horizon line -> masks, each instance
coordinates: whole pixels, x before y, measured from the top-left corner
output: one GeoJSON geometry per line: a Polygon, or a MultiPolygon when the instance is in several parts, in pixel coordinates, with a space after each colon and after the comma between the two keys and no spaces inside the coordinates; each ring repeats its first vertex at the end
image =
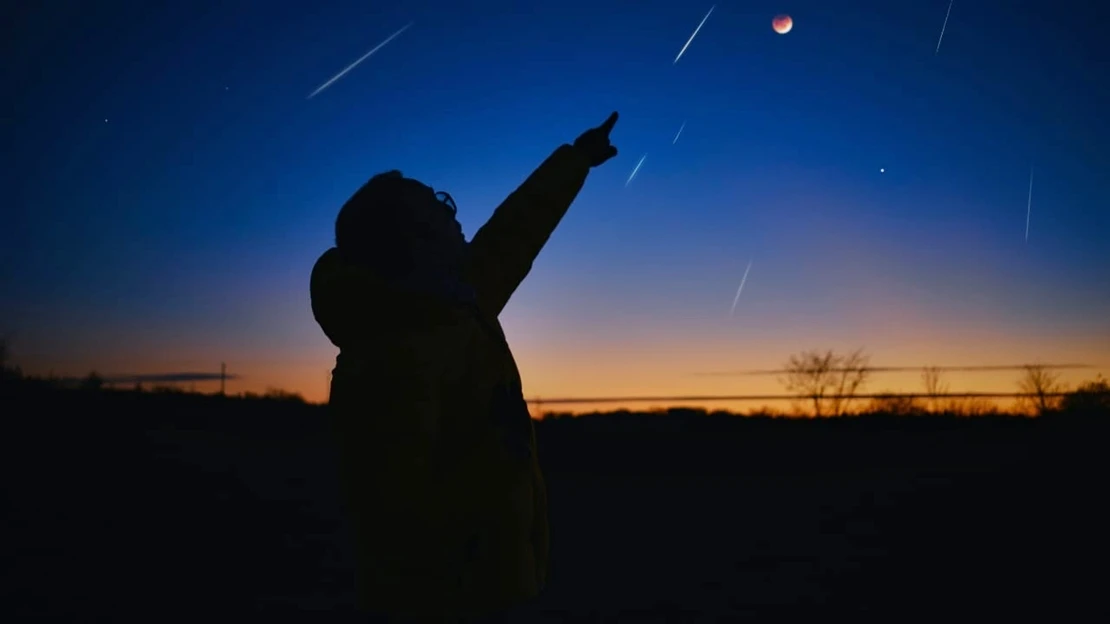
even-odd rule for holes
{"type": "Polygon", "coordinates": [[[636,397],[584,397],[545,399],[541,398],[525,399],[528,404],[618,403],[622,402],[638,403],[664,401],[669,402],[758,401],[777,401],[786,400],[809,401],[815,398],[826,399],[867,399],[916,398],[927,399],[950,398],[1011,398],[1034,397],[1061,397],[1073,394],[1069,392],[1039,393],[1019,393],[965,392],[967,393],[875,393],[848,395],[823,395],[819,397],[784,394],[774,395],[723,395],[636,397]]]}

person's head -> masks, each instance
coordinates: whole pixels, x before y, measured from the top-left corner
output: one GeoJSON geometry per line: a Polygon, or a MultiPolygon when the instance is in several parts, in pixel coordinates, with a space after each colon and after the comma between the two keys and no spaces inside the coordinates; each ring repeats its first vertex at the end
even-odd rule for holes
{"type": "Polygon", "coordinates": [[[448,193],[438,192],[416,180],[404,177],[401,172],[395,170],[375,175],[348,200],[340,210],[335,226],[336,247],[345,255],[356,260],[369,263],[384,271],[440,271],[458,268],[466,243],[461,227],[456,218],[454,201],[448,193]]]}

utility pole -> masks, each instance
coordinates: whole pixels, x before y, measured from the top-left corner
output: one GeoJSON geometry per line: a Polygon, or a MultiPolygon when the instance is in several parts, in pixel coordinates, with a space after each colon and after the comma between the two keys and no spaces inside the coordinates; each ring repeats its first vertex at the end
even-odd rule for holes
{"type": "Polygon", "coordinates": [[[226,363],[221,362],[220,387],[220,395],[225,397],[226,381],[226,363]]]}

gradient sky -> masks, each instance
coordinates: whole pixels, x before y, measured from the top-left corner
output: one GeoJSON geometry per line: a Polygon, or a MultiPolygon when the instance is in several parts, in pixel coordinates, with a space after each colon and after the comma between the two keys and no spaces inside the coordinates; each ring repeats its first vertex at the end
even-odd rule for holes
{"type": "MultiPolygon", "coordinates": [[[[704,377],[696,372],[777,367],[800,349],[866,347],[875,365],[1089,363],[1099,368],[1063,375],[1071,381],[1110,370],[1110,140],[1108,7],[1070,0],[1024,2],[955,0],[939,54],[935,50],[948,0],[720,2],[679,63],[672,60],[712,3],[673,2],[138,2],[44,2],[6,19],[6,188],[15,190],[0,231],[0,328],[25,371],[72,374],[218,371],[221,360],[243,377],[230,390],[282,388],[322,401],[336,351],[311,318],[308,284],[312,263],[331,245],[338,208],[370,175],[393,167],[454,195],[468,237],[551,150],[619,110],[613,141],[621,155],[596,170],[502,317],[530,397],[779,393],[775,377],[704,377]],[[409,21],[408,31],[310,101],[308,94],[409,21]],[[777,13],[793,15],[794,30],[783,37],[770,28],[777,13]],[[748,260],[753,266],[732,319],[729,308],[748,260]],[[1035,168],[1029,240],[1024,239],[1030,166],[1035,168]],[[624,181],[645,152],[645,164],[627,189],[624,181]]],[[[951,376],[952,390],[1014,391],[1014,373],[951,376]]],[[[916,374],[876,376],[870,389],[919,391],[916,374]]]]}

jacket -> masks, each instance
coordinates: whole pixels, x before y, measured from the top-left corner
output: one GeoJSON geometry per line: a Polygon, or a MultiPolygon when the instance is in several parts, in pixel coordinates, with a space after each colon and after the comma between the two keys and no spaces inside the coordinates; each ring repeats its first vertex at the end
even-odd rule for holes
{"type": "Polygon", "coordinates": [[[547,579],[549,548],[546,490],[536,450],[535,433],[523,394],[519,372],[497,318],[585,182],[590,164],[576,148],[565,144],[556,150],[494,213],[470,241],[463,277],[475,295],[471,304],[398,289],[371,269],[348,262],[334,247],[316,261],[310,280],[314,318],[339,351],[332,381],[328,415],[339,451],[340,475],[354,534],[358,565],[357,592],[361,609],[409,617],[471,617],[507,609],[537,596],[547,579]]]}

